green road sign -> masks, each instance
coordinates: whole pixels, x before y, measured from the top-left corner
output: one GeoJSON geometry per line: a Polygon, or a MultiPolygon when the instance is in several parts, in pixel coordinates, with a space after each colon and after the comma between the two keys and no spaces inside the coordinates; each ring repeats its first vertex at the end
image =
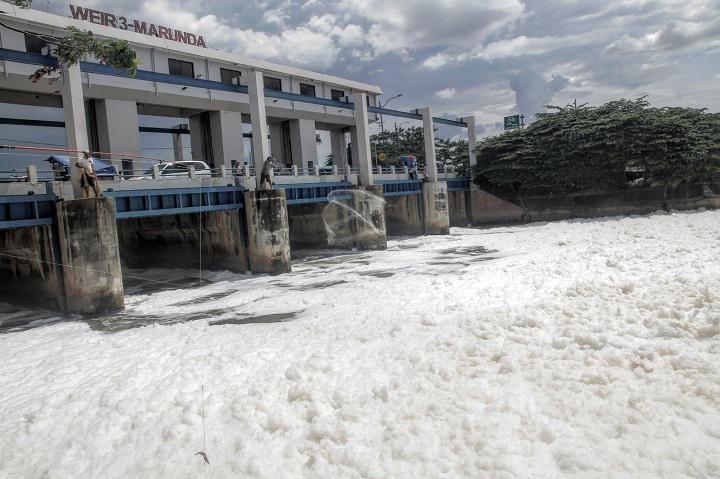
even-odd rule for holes
{"type": "Polygon", "coordinates": [[[511,115],[513,116],[508,116],[504,117],[504,130],[515,129],[520,128],[520,115],[511,115]]]}

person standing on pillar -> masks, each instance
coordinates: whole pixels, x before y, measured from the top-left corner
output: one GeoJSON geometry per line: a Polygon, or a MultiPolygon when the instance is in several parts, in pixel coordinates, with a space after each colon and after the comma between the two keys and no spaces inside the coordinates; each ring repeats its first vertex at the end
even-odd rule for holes
{"type": "Polygon", "coordinates": [[[272,156],[268,156],[264,163],[261,171],[260,188],[264,190],[272,189],[273,181],[273,174],[274,160],[272,156]]]}
{"type": "Polygon", "coordinates": [[[80,180],[81,186],[84,192],[84,198],[90,198],[90,188],[92,188],[96,198],[100,198],[100,191],[94,166],[94,161],[87,150],[82,153],[83,157],[79,159],[75,165],[76,167],[81,169],[80,180]]]}

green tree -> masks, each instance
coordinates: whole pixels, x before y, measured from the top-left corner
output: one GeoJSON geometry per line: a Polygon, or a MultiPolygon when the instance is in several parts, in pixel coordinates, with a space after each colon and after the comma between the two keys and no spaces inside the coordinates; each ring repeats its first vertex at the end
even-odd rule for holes
{"type": "MultiPolygon", "coordinates": [[[[79,63],[84,57],[93,56],[101,63],[120,70],[127,70],[130,75],[134,77],[140,64],[140,60],[136,58],[135,52],[131,49],[127,41],[117,40],[99,39],[90,30],[81,30],[74,27],[67,27],[65,36],[47,35],[41,35],[31,32],[12,29],[24,34],[35,36],[53,46],[53,53],[58,57],[58,64],[53,66],[44,66],[35,71],[30,77],[34,82],[54,73],[63,73],[64,68],[79,63]]],[[[10,3],[20,8],[27,8],[31,6],[32,0],[11,0],[10,3]]]]}
{"type": "Polygon", "coordinates": [[[641,179],[635,184],[656,185],[673,185],[683,182],[710,180],[720,172],[720,115],[706,113],[703,109],[681,108],[653,108],[643,97],[636,100],[618,100],[596,107],[570,105],[566,107],[547,106],[552,111],[536,115],[537,120],[524,130],[515,130],[481,141],[476,150],[478,165],[476,181],[484,186],[523,193],[565,193],[582,191],[622,189],[628,185],[627,173],[634,170],[641,179]]]}

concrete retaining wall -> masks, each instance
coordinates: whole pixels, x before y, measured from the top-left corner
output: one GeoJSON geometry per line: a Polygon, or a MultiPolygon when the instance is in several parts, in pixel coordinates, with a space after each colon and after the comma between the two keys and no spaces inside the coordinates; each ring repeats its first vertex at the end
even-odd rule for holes
{"type": "Polygon", "coordinates": [[[0,230],[0,284],[0,300],[16,304],[29,305],[54,310],[65,310],[64,293],[61,270],[55,265],[56,261],[53,249],[53,229],[51,225],[20,228],[9,230],[0,230]]]}
{"type": "Polygon", "coordinates": [[[574,194],[565,196],[537,196],[518,199],[503,199],[474,187],[471,190],[471,208],[473,224],[486,224],[534,221],[546,221],[637,214],[646,214],[663,209],[689,210],[703,207],[712,209],[720,207],[720,185],[711,184],[707,185],[682,185],[674,189],[662,187],[627,190],[612,192],[574,194]]]}
{"type": "Polygon", "coordinates": [[[420,195],[403,195],[397,196],[386,197],[385,213],[387,233],[389,235],[423,235],[423,219],[420,199],[420,195]]]}
{"type": "Polygon", "coordinates": [[[470,192],[462,191],[448,191],[448,209],[450,226],[465,227],[470,223],[469,204],[469,200],[470,192]]]}
{"type": "Polygon", "coordinates": [[[120,247],[120,255],[124,265],[131,268],[145,268],[152,267],[198,269],[202,259],[202,268],[209,270],[227,270],[235,272],[244,272],[248,270],[246,243],[241,212],[236,209],[231,210],[204,212],[201,217],[198,213],[192,214],[126,219],[118,221],[118,240],[120,247]]]}

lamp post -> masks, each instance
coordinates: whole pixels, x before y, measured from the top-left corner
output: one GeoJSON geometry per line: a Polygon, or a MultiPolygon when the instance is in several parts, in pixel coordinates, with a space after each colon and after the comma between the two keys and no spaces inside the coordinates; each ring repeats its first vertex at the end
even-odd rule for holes
{"type": "MultiPolygon", "coordinates": [[[[389,104],[393,100],[404,95],[401,93],[389,98],[383,102],[381,101],[378,102],[378,107],[383,108],[389,104]]],[[[383,153],[385,153],[385,146],[384,129],[384,125],[383,116],[380,112],[380,123],[382,139],[383,147],[383,153]]]]}

